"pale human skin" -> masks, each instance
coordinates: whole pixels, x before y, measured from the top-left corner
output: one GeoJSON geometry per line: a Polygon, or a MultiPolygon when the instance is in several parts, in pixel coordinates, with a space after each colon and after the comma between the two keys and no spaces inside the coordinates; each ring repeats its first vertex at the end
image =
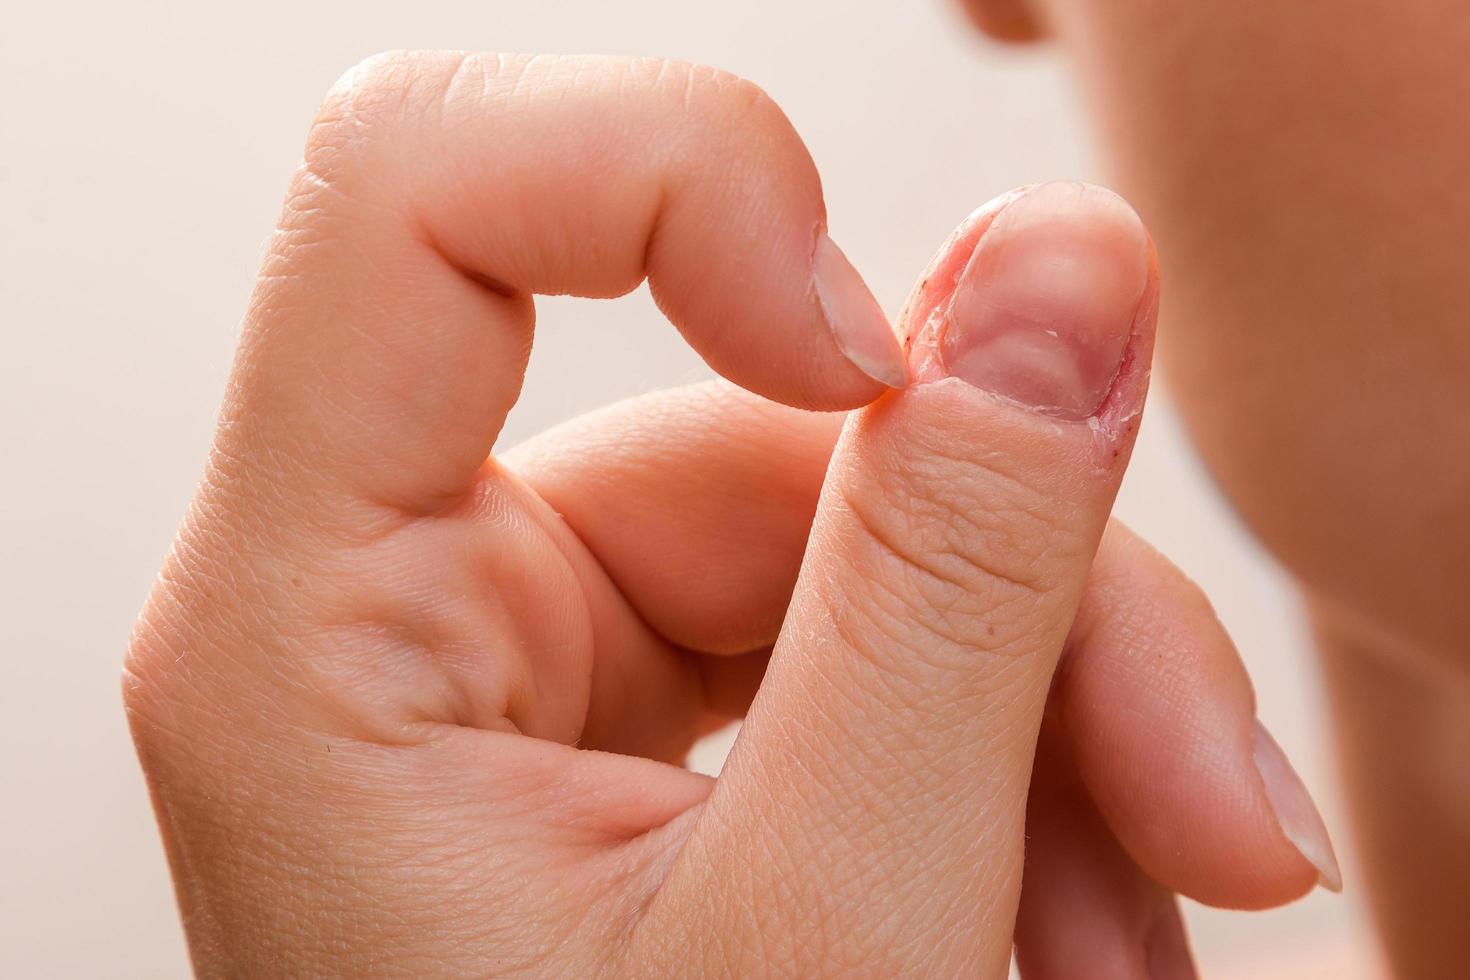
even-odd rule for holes
{"type": "Polygon", "coordinates": [[[1470,955],[1470,659],[1470,205],[1470,130],[1463,123],[1470,98],[1470,16],[1453,0],[1367,0],[1349,5],[1232,0],[968,0],[977,22],[999,39],[1053,39],[1072,62],[1096,118],[1117,185],[1139,209],[1158,240],[1167,293],[1160,348],[1170,387],[1206,460],[1244,519],[1301,583],[1316,624],[1368,896],[1395,976],[1435,978],[1463,974],[1470,955]]]}
{"type": "Polygon", "coordinates": [[[967,220],[934,260],[894,335],[856,274],[827,239],[817,174],[784,116],[753,85],[707,69],[654,61],[416,54],[379,57],[348,74],[322,107],[255,292],[209,467],[128,652],[124,695],[169,851],[196,968],[203,975],[1002,975],[1014,943],[1027,976],[1192,976],[1173,891],[1227,907],[1264,908],[1339,879],[1330,843],[1304,790],[1256,722],[1249,682],[1203,597],[1175,569],[1107,517],[1143,404],[1159,293],[1155,253],[1137,216],[1116,195],[1081,185],[1045,185],[999,199],[967,220]],[[523,374],[534,292],[618,295],[648,276],[662,308],[715,369],[739,385],[674,390],[587,417],[501,459],[487,457],[523,374]],[[676,765],[699,733],[744,715],[742,737],[718,782],[676,765]]]}

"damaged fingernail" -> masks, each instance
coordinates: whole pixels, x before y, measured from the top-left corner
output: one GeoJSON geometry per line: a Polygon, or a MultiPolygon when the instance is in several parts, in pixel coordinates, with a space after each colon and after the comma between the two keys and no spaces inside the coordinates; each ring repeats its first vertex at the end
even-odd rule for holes
{"type": "Polygon", "coordinates": [[[1133,209],[1114,193],[1086,184],[1052,183],[1034,186],[1006,206],[982,235],[956,286],[941,346],[943,365],[950,375],[1041,413],[1069,420],[1083,420],[1096,413],[1108,395],[1125,356],[1150,269],[1147,233],[1133,209]]]}

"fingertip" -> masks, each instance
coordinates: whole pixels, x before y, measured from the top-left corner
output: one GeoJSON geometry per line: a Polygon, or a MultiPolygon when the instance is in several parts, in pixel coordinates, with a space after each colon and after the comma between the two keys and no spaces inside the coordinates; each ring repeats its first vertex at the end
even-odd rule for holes
{"type": "Polygon", "coordinates": [[[1115,521],[1096,559],[1057,683],[1056,700],[1083,778],[1114,833],[1142,868],[1165,886],[1211,906],[1246,909],[1270,908],[1297,899],[1318,883],[1330,888],[1338,875],[1326,831],[1298,777],[1254,719],[1254,697],[1242,662],[1204,594],[1162,555],[1115,521]]]}
{"type": "Polygon", "coordinates": [[[789,407],[818,412],[847,411],[866,406],[887,392],[907,386],[909,378],[906,356],[887,315],[857,269],[823,229],[812,244],[785,243],[788,258],[775,258],[775,245],[742,245],[742,249],[763,252],[760,289],[746,288],[747,275],[730,269],[730,281],[715,288],[704,270],[687,268],[687,260],[656,266],[649,277],[657,299],[711,368],[741,388],[789,407]]]}

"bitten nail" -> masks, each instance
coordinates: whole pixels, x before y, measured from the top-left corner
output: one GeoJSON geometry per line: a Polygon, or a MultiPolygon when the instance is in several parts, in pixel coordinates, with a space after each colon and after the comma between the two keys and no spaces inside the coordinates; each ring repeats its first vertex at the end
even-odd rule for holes
{"type": "Polygon", "coordinates": [[[1108,396],[1126,352],[1150,270],[1147,234],[1135,211],[1117,195],[1092,185],[1052,182],[1027,190],[1004,208],[981,237],[956,286],[940,350],[946,371],[952,376],[1041,413],[1069,420],[1083,420],[1095,414],[1108,396]]]}

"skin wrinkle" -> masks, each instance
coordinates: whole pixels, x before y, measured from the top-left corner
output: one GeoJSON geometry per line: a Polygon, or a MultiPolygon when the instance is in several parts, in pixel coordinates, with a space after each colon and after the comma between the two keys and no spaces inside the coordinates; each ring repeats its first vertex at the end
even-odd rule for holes
{"type": "MultiPolygon", "coordinates": [[[[956,780],[947,780],[935,786],[935,792],[944,794],[948,801],[946,805],[955,805],[955,801],[947,798],[952,794],[952,787],[956,781],[963,786],[970,781],[962,775],[956,780]]],[[[913,801],[912,809],[916,812],[921,814],[927,811],[933,804],[933,800],[917,799],[913,801]]],[[[907,767],[903,760],[906,754],[900,751],[888,756],[893,760],[893,764],[901,768],[907,767]]],[[[846,686],[839,685],[834,687],[834,693],[847,694],[846,686]]],[[[864,768],[864,772],[876,772],[871,764],[864,768]]],[[[894,803],[901,806],[905,801],[897,799],[894,803]]],[[[964,809],[966,804],[960,803],[959,808],[964,809]]],[[[876,853],[880,855],[884,852],[880,848],[876,853]]],[[[880,672],[877,676],[888,676],[880,672]]],[[[861,700],[852,703],[860,704],[861,700]]],[[[978,764],[978,760],[970,764],[978,764]]]]}
{"type": "MultiPolygon", "coordinates": [[[[966,717],[977,707],[972,702],[986,703],[1005,686],[1007,675],[1027,669],[1024,658],[987,655],[973,643],[935,633],[921,627],[918,633],[904,628],[905,616],[876,617],[857,612],[847,602],[839,606],[835,591],[823,593],[827,620],[846,648],[859,654],[859,663],[872,666],[871,670],[850,670],[843,674],[876,704],[900,704],[920,714],[932,714],[932,710],[945,709],[956,717],[966,717]],[[949,685],[911,682],[908,677],[930,670],[938,671],[957,680],[967,680],[982,672],[991,682],[971,693],[959,693],[949,685]],[[923,655],[924,639],[937,639],[957,657],[942,661],[923,655]],[[889,638],[897,653],[885,655],[875,647],[871,638],[873,630],[889,638]],[[976,661],[983,657],[993,668],[977,671],[976,661]]],[[[839,684],[832,687],[839,694],[845,693],[839,684]]]]}
{"type": "MultiPolygon", "coordinates": [[[[793,889],[782,895],[783,882],[779,879],[773,883],[776,893],[761,895],[755,899],[762,918],[768,918],[763,912],[774,908],[787,910],[790,920],[781,928],[770,922],[769,927],[754,930],[754,934],[762,939],[764,949],[765,937],[804,934],[812,936],[816,947],[830,950],[846,959],[865,960],[864,949],[873,946],[873,936],[858,937],[842,934],[837,918],[839,909],[866,902],[870,898],[867,882],[856,876],[840,855],[842,846],[847,840],[842,825],[833,827],[838,836],[829,839],[824,849],[799,855],[775,849],[768,855],[773,867],[792,867],[815,864],[823,868],[826,886],[820,898],[793,889]]],[[[831,792],[829,781],[813,779],[810,785],[820,791],[831,792]]],[[[774,962],[797,962],[796,958],[786,956],[774,962]]],[[[881,848],[874,853],[878,862],[882,861],[881,848]]],[[[754,962],[773,962],[768,955],[754,962]]],[[[780,834],[767,835],[779,844],[780,834]]]]}
{"type": "MultiPolygon", "coordinates": [[[[386,143],[379,135],[386,125],[384,119],[402,117],[410,86],[397,86],[391,75],[391,54],[366,61],[343,77],[351,82],[346,88],[340,82],[327,96],[309,128],[300,174],[306,176],[315,196],[321,190],[329,190],[352,208],[322,208],[322,217],[352,215],[353,224],[360,224],[363,211],[392,219],[401,216],[404,203],[400,195],[381,192],[389,190],[385,183],[396,168],[385,166],[381,155],[386,143]],[[376,186],[380,193],[370,192],[376,186]]],[[[274,262],[285,264],[286,255],[268,251],[266,268],[274,262]]]]}
{"type": "MultiPolygon", "coordinates": [[[[323,695],[340,694],[340,685],[319,683],[316,686],[317,691],[323,695]]],[[[333,576],[327,574],[323,574],[319,571],[306,577],[309,580],[313,582],[325,582],[333,580],[333,576]]],[[[274,604],[270,601],[263,598],[246,606],[247,609],[260,608],[269,608],[274,604]]],[[[371,730],[378,730],[378,734],[369,737],[381,738],[385,733],[379,729],[379,726],[373,725],[371,730]]],[[[234,590],[233,582],[219,587],[228,590],[234,590]]],[[[271,628],[280,636],[280,624],[278,623],[271,628]]],[[[426,648],[427,657],[431,662],[433,659],[432,652],[426,648]]],[[[329,704],[333,702],[330,699],[326,700],[319,700],[318,703],[323,704],[329,704]]],[[[347,716],[339,716],[346,720],[350,718],[357,713],[355,711],[347,716]]],[[[279,664],[285,662],[278,659],[275,661],[267,661],[279,664]]],[[[352,647],[348,646],[338,648],[342,649],[349,649],[352,647]]],[[[296,665],[301,667],[302,663],[298,661],[296,665]]],[[[371,581],[370,577],[363,581],[371,581]]],[[[350,722],[348,727],[354,727],[350,722]]],[[[137,667],[131,668],[136,672],[137,667]]],[[[232,549],[237,553],[239,549],[232,549]]],[[[241,665],[251,669],[248,665],[241,665]]],[[[331,644],[331,646],[339,646],[336,644],[331,644]]],[[[298,580],[293,580],[293,585],[298,580]]],[[[371,567],[375,563],[369,563],[371,567]]],[[[391,742],[397,739],[390,739],[391,742]]]]}
{"type": "MultiPolygon", "coordinates": [[[[714,961],[719,964],[716,975],[737,976],[736,942],[752,942],[758,944],[757,956],[767,957],[767,936],[780,935],[779,930],[762,928],[736,934],[733,942],[710,942],[712,937],[702,932],[691,936],[686,928],[666,929],[656,914],[668,898],[664,892],[655,890],[628,934],[625,956],[627,962],[636,963],[640,957],[650,963],[664,961],[684,964],[714,961]],[[649,956],[658,951],[663,953],[662,957],[649,956]]],[[[746,865],[735,867],[727,880],[730,885],[729,898],[732,914],[743,912],[751,921],[760,921],[769,908],[781,908],[777,892],[784,884],[779,880],[771,884],[771,894],[757,895],[755,882],[746,865]]],[[[702,838],[691,835],[678,851],[679,859],[689,859],[702,849],[702,838]]],[[[736,835],[760,842],[762,846],[769,846],[773,837],[736,831],[736,835]]],[[[701,823],[718,820],[719,816],[707,813],[700,816],[701,823]]],[[[768,853],[752,859],[777,860],[775,855],[768,853]]]]}
{"type": "MultiPolygon", "coordinates": [[[[876,491],[884,496],[887,505],[872,510],[874,524],[886,513],[902,514],[917,506],[927,511],[922,519],[914,515],[917,525],[949,528],[957,525],[960,532],[951,536],[975,543],[972,552],[1017,553],[1021,542],[1028,548],[1051,548],[1052,531],[1066,526],[1058,523],[1056,515],[1039,515],[1028,502],[1046,498],[1040,488],[1029,487],[1007,475],[1002,468],[996,468],[998,455],[987,452],[978,458],[955,453],[945,465],[976,470],[984,476],[971,475],[964,489],[959,489],[943,476],[942,466],[926,475],[920,467],[893,474],[897,487],[877,486],[876,491]]],[[[1033,592],[1047,591],[1017,575],[1008,577],[992,571],[992,577],[1006,578],[1033,592]]],[[[934,547],[950,554],[957,554],[948,539],[941,535],[934,547]]],[[[926,443],[922,450],[926,455],[935,451],[926,443]]]]}
{"type": "MultiPolygon", "coordinates": [[[[412,588],[415,580],[409,577],[397,583],[387,578],[384,589],[372,588],[378,568],[419,568],[424,561],[415,555],[426,542],[420,533],[408,539],[398,537],[385,543],[386,551],[379,560],[366,561],[367,574],[357,578],[338,601],[336,614],[328,616],[342,625],[329,627],[334,634],[372,628],[372,624],[394,619],[410,624],[411,635],[422,637],[442,636],[440,643],[419,641],[405,648],[411,659],[429,668],[429,677],[439,677],[436,687],[448,683],[460,707],[452,714],[430,714],[435,721],[451,722],[471,708],[462,685],[454,681],[453,673],[440,673],[447,664],[439,653],[455,642],[479,646],[473,637],[453,638],[461,630],[449,624],[466,619],[484,621],[483,609],[460,611],[457,597],[440,598],[432,589],[419,588],[405,594],[404,585],[412,588]]],[[[488,685],[490,713],[475,712],[486,725],[497,715],[496,705],[506,709],[505,718],[514,722],[516,692],[525,689],[530,668],[525,656],[512,656],[524,648],[524,643],[503,643],[499,655],[489,660],[501,667],[502,682],[488,685]]],[[[510,622],[511,610],[502,606],[499,614],[489,620],[510,622]]],[[[490,629],[485,635],[505,635],[505,630],[490,629]]],[[[535,554],[540,549],[528,543],[527,554],[535,554]]],[[[346,649],[341,644],[331,643],[329,649],[346,649]]],[[[481,673],[476,686],[485,684],[486,677],[481,673]]],[[[364,567],[360,561],[351,563],[357,568],[364,567]]],[[[430,579],[437,584],[440,574],[430,579]]],[[[506,535],[497,536],[503,543],[506,535]]]]}
{"type": "MultiPolygon", "coordinates": [[[[991,656],[1001,653],[1021,637],[1013,635],[1025,615],[1011,616],[1012,606],[1029,607],[1037,594],[1029,585],[992,572],[990,568],[976,564],[971,556],[958,556],[957,565],[976,575],[977,581],[967,587],[960,579],[947,579],[930,571],[926,559],[912,558],[875,535],[866,542],[876,548],[879,565],[894,562],[904,576],[916,573],[919,580],[904,577],[900,586],[891,584],[887,575],[874,575],[867,587],[875,608],[883,608],[882,597],[896,606],[888,615],[895,624],[919,621],[926,635],[943,640],[948,648],[960,647],[991,656]],[[987,635],[983,640],[971,636],[978,611],[988,610],[987,635]],[[1003,636],[997,632],[1011,624],[1003,636]]],[[[964,675],[974,669],[968,652],[961,663],[932,662],[934,668],[958,669],[964,675]]],[[[851,513],[865,531],[869,527],[844,495],[847,513],[851,513]]],[[[866,555],[863,562],[872,562],[872,555],[866,555]]]]}

